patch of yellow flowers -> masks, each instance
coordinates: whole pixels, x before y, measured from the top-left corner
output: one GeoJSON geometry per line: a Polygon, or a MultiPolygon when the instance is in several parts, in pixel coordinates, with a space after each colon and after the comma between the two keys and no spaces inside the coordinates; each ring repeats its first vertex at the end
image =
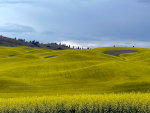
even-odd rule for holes
{"type": "Polygon", "coordinates": [[[92,95],[73,95],[55,96],[35,97],[31,97],[11,98],[1,98],[0,101],[0,113],[48,113],[111,113],[121,113],[119,112],[130,113],[138,112],[141,113],[149,113],[150,111],[150,93],[126,93],[124,94],[112,94],[92,95]]]}

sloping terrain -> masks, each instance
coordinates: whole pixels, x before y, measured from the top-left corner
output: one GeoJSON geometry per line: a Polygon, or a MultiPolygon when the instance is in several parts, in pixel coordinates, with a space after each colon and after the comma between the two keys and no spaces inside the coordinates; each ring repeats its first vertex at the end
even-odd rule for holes
{"type": "Polygon", "coordinates": [[[47,49],[40,48],[22,47],[0,47],[0,96],[5,97],[24,96],[41,95],[72,94],[98,94],[102,93],[123,92],[148,92],[150,89],[150,49],[138,48],[115,47],[101,48],[85,50],[76,50],[72,49],[59,51],[47,49]],[[114,50],[130,50],[138,52],[120,54],[120,56],[109,55],[102,52],[106,51],[110,51],[114,50]]]}
{"type": "Polygon", "coordinates": [[[120,56],[120,54],[129,53],[138,52],[135,50],[107,50],[109,51],[105,51],[102,53],[107,54],[116,56],[120,56]]]}
{"type": "Polygon", "coordinates": [[[58,50],[70,49],[70,46],[62,45],[64,44],[50,43],[44,44],[34,40],[32,41],[26,41],[25,39],[21,39],[11,38],[0,35],[0,46],[4,46],[13,47],[21,46],[34,47],[45,48],[49,49],[58,50]]]}

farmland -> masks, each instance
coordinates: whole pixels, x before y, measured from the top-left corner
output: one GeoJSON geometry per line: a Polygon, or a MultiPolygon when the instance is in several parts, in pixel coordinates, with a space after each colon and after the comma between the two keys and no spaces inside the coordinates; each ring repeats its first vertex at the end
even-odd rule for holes
{"type": "MultiPolygon", "coordinates": [[[[79,100],[83,101],[83,105],[88,103],[92,106],[91,100],[95,102],[103,102],[108,99],[105,104],[109,104],[113,101],[116,106],[115,102],[122,102],[120,106],[128,103],[132,104],[138,108],[132,101],[133,98],[136,104],[138,101],[143,110],[145,106],[149,106],[149,101],[148,99],[150,94],[148,93],[150,89],[150,49],[142,48],[116,47],[108,47],[85,50],[70,49],[68,50],[53,50],[41,48],[37,48],[25,47],[0,47],[0,88],[0,92],[1,100],[0,98],[1,108],[2,108],[11,107],[20,106],[23,104],[24,101],[27,103],[27,107],[30,104],[34,104],[38,106],[46,100],[47,106],[51,105],[51,99],[57,99],[52,101],[55,102],[54,105],[57,105],[58,100],[60,100],[60,104],[64,102],[69,104],[70,103],[73,108],[76,104],[80,106],[79,100]],[[84,99],[87,100],[84,104],[84,99]],[[73,102],[71,100],[77,100],[73,102]],[[146,101],[146,104],[142,103],[146,101]],[[127,103],[125,101],[123,100],[127,100],[127,103]],[[12,104],[14,102],[17,104],[12,104]],[[133,94],[130,92],[134,92],[133,94]],[[35,101],[32,103],[31,101],[35,101]]],[[[96,106],[101,104],[97,103],[96,106]]],[[[43,109],[48,109],[44,107],[43,109]]]]}
{"type": "Polygon", "coordinates": [[[148,93],[133,93],[125,94],[127,93],[123,94],[113,94],[93,95],[76,95],[70,96],[66,95],[60,96],[54,96],[34,97],[14,98],[3,99],[0,99],[0,112],[5,113],[53,113],[149,113],[150,111],[150,94],[148,93]]]}

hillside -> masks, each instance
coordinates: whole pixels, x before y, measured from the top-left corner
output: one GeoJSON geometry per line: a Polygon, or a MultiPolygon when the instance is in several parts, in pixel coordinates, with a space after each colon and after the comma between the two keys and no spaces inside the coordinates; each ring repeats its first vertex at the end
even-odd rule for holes
{"type": "Polygon", "coordinates": [[[65,45],[54,43],[50,43],[44,44],[34,40],[32,41],[25,41],[25,39],[19,39],[13,38],[15,39],[7,37],[0,35],[0,46],[4,46],[13,47],[22,46],[33,47],[46,48],[56,50],[60,50],[69,49],[71,48],[65,45]]]}
{"type": "Polygon", "coordinates": [[[1,61],[0,70],[0,93],[1,97],[25,96],[39,95],[74,94],[94,94],[118,92],[148,92],[150,85],[150,49],[139,48],[113,47],[99,48],[95,49],[83,50],[74,50],[74,49],[58,51],[47,49],[42,48],[20,47],[0,47],[0,63],[1,61]],[[118,56],[108,54],[104,54],[104,52],[109,51],[114,51],[117,50],[121,52],[118,56]],[[132,50],[132,53],[122,53],[123,50],[132,50]]]}

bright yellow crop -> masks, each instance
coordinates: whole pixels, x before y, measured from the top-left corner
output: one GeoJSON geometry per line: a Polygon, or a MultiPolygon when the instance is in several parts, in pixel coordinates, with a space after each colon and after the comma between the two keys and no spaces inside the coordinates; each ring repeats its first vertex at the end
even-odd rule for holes
{"type": "Polygon", "coordinates": [[[115,113],[119,112],[123,113],[133,113],[137,112],[144,113],[149,113],[150,111],[150,94],[148,93],[133,93],[127,94],[113,94],[93,95],[83,95],[63,96],[54,96],[36,97],[16,98],[14,98],[0,99],[0,112],[10,112],[8,113],[20,112],[29,113],[27,112],[33,113],[37,112],[44,113],[48,112],[55,113],[67,113],[65,112],[72,113],[84,113],[107,112],[115,113]]]}
{"type": "Polygon", "coordinates": [[[119,92],[145,92],[149,92],[150,88],[150,49],[140,48],[114,47],[101,48],[86,50],[72,50],[74,49],[58,51],[53,50],[36,48],[24,47],[0,47],[0,97],[8,97],[31,96],[38,96],[61,95],[68,94],[72,95],[81,94],[95,94],[119,92]],[[119,56],[115,56],[102,53],[109,50],[135,50],[138,52],[123,54],[119,56]]]}
{"type": "Polygon", "coordinates": [[[78,112],[86,113],[91,112],[91,113],[108,112],[112,112],[117,113],[128,112],[132,113],[137,112],[146,113],[150,112],[150,94],[145,92],[150,92],[150,49],[140,48],[113,47],[105,48],[101,48],[86,50],[70,50],[56,51],[52,50],[35,48],[25,47],[0,47],[0,112],[9,112],[16,113],[20,112],[29,113],[34,112],[39,113],[46,113],[50,112],[55,113],[62,113],[69,112],[73,113],[78,112]],[[138,52],[122,54],[119,56],[115,56],[102,53],[110,50],[135,50],[138,52]],[[128,93],[126,92],[142,92],[140,93],[128,93]],[[113,93],[124,93],[122,94],[111,94],[113,93]],[[112,93],[108,94],[101,95],[104,93],[112,93]],[[65,95],[67,96],[60,96],[65,95]]]}

